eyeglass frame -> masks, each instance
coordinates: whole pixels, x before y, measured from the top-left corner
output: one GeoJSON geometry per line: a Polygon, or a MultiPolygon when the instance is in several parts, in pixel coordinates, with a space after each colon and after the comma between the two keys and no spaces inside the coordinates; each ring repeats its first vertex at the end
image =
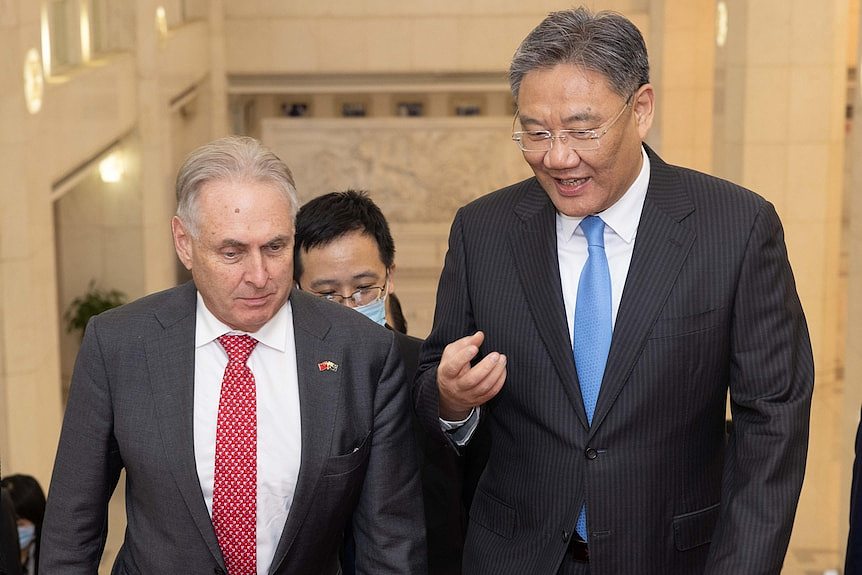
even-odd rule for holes
{"type": "Polygon", "coordinates": [[[347,305],[350,307],[346,302],[349,300],[353,300],[354,307],[360,307],[366,305],[383,298],[389,282],[390,276],[390,270],[387,268],[383,286],[370,286],[359,288],[346,297],[338,293],[334,293],[324,294],[309,290],[309,293],[324,300],[341,305],[347,305]],[[375,290],[379,290],[377,296],[363,303],[356,301],[356,295],[368,290],[375,290]]]}
{"type": "Polygon", "coordinates": [[[568,143],[568,149],[578,151],[596,150],[600,148],[600,139],[605,136],[621,117],[626,109],[631,105],[634,92],[627,99],[624,105],[612,119],[604,124],[591,129],[568,129],[558,130],[555,135],[551,130],[530,130],[514,131],[515,124],[519,117],[518,111],[513,118],[513,130],[511,138],[522,152],[531,153],[546,153],[552,151],[554,141],[562,137],[563,141],[568,143]],[[526,133],[535,135],[544,134],[548,136],[541,142],[549,142],[547,149],[528,150],[523,147],[522,138],[526,133]],[[571,143],[586,144],[595,141],[594,147],[573,147],[571,143]],[[574,134],[589,135],[584,138],[572,136],[574,134]]]}

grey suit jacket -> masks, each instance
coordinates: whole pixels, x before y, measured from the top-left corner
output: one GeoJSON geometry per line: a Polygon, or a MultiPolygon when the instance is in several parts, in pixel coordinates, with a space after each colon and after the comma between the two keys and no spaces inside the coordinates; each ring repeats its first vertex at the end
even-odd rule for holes
{"type": "Polygon", "coordinates": [[[747,190],[704,174],[667,165],[650,150],[651,176],[592,426],[588,426],[578,382],[565,315],[556,245],[554,206],[533,177],[464,206],[455,217],[439,289],[433,330],[423,347],[414,400],[426,426],[439,430],[435,368],[446,344],[480,329],[487,335],[479,357],[493,350],[508,355],[506,384],[482,412],[492,437],[491,454],[473,502],[464,557],[464,574],[551,574],[562,571],[580,507],[587,502],[591,575],[778,574],[786,551],[804,471],[814,367],[807,329],[787,257],[780,222],[771,204],[747,190]],[[725,437],[725,401],[729,389],[736,431],[725,437]]]}
{"type": "MultiPolygon", "coordinates": [[[[42,537],[41,567],[43,575],[96,574],[105,541],[108,502],[122,468],[126,470],[127,531],[112,572],[123,574],[224,574],[224,564],[201,491],[194,458],[193,423],[194,342],[196,290],[190,283],[144,298],[96,317],[88,326],[75,369],[49,495],[42,537]]],[[[337,573],[337,553],[344,527],[353,513],[357,550],[357,568],[360,573],[422,573],[425,568],[424,531],[418,468],[410,427],[409,388],[404,385],[402,363],[391,333],[356,313],[294,290],[291,295],[295,332],[302,433],[301,465],[293,502],[271,567],[270,574],[337,573]],[[317,363],[330,359],[339,366],[337,371],[320,371],[317,363]]]]}

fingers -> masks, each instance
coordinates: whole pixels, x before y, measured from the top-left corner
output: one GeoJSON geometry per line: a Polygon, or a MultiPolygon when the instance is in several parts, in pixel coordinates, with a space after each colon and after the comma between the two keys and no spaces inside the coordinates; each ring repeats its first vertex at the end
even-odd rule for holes
{"type": "Polygon", "coordinates": [[[495,396],[500,390],[505,381],[507,360],[505,355],[494,352],[487,356],[460,379],[456,384],[456,389],[461,399],[472,407],[484,404],[495,396]]]}
{"type": "Polygon", "coordinates": [[[459,377],[465,370],[469,369],[470,363],[478,353],[479,348],[484,340],[484,334],[480,330],[473,334],[455,341],[446,346],[442,355],[438,371],[438,376],[447,379],[453,379],[459,377]]]}
{"type": "Polygon", "coordinates": [[[499,392],[505,382],[507,357],[497,352],[491,352],[475,365],[471,365],[471,361],[475,358],[484,339],[482,331],[451,343],[445,348],[439,365],[437,375],[441,406],[441,411],[451,415],[463,415],[473,408],[490,400],[499,392]]]}

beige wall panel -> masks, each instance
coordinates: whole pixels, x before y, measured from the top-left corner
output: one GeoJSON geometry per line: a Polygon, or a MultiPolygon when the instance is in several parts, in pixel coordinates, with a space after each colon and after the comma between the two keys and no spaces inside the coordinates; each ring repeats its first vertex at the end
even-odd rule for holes
{"type": "Polygon", "coordinates": [[[741,130],[745,143],[783,143],[788,139],[789,95],[791,72],[787,66],[746,66],[744,82],[746,87],[745,95],[734,94],[738,97],[744,97],[744,115],[740,118],[732,118],[731,122],[741,130]]]}
{"type": "MultiPolygon", "coordinates": [[[[528,2],[520,0],[408,0],[397,2],[390,0],[365,0],[361,2],[344,2],[340,0],[288,1],[280,0],[224,0],[226,16],[231,19],[258,18],[262,16],[275,17],[347,18],[369,16],[404,16],[419,17],[444,15],[457,16],[519,15],[533,18],[536,23],[548,12],[568,8],[578,4],[561,0],[535,0],[528,2]]],[[[647,12],[649,0],[592,0],[579,2],[596,10],[609,9],[625,12],[647,12]]]]}
{"type": "Polygon", "coordinates": [[[0,188],[0,263],[11,260],[18,260],[28,257],[30,244],[26,240],[29,234],[29,207],[30,201],[26,193],[22,193],[26,180],[23,174],[19,173],[21,166],[26,165],[27,151],[23,146],[18,146],[13,142],[6,145],[0,145],[0,174],[4,174],[4,181],[0,188]],[[16,188],[18,191],[14,193],[8,190],[16,188]]]}
{"type": "MultiPolygon", "coordinates": [[[[792,25],[792,12],[788,0],[758,0],[754,2],[747,2],[745,9],[749,14],[743,17],[737,12],[730,12],[728,24],[732,31],[738,24],[741,17],[758,24],[746,27],[748,48],[745,53],[745,59],[748,66],[772,66],[789,64],[791,59],[792,25]]],[[[810,47],[811,42],[805,39],[806,49],[810,47]]]]}
{"type": "MultiPolygon", "coordinates": [[[[785,216],[788,220],[822,225],[827,220],[829,203],[827,194],[830,177],[830,147],[819,144],[800,144],[788,144],[787,183],[785,216]]],[[[830,224],[841,225],[837,221],[830,224]]]]}
{"type": "Polygon", "coordinates": [[[52,180],[56,180],[89,159],[107,144],[129,132],[135,125],[137,109],[134,60],[130,55],[122,54],[112,58],[104,64],[81,69],[65,80],[52,80],[46,87],[45,101],[40,117],[40,131],[39,136],[45,167],[52,180]]]}
{"type": "MultiPolygon", "coordinates": [[[[351,15],[349,10],[329,16],[325,5],[287,7],[261,6],[256,12],[250,7],[237,8],[234,2],[226,2],[228,16],[225,22],[227,73],[234,74],[278,73],[434,72],[505,71],[512,54],[520,41],[550,10],[570,7],[562,3],[548,3],[547,9],[531,5],[529,10],[512,10],[498,9],[472,12],[470,8],[431,4],[424,7],[414,6],[415,11],[391,9],[376,14],[371,8],[351,15]],[[385,49],[387,38],[394,42],[385,49]]],[[[631,15],[646,35],[648,19],[644,13],[631,15]]]]}
{"type": "Polygon", "coordinates": [[[168,37],[160,42],[158,53],[158,68],[162,92],[169,99],[186,89],[191,85],[198,83],[208,73],[210,66],[210,47],[208,41],[208,27],[206,23],[199,21],[181,27],[171,31],[168,37]]]}

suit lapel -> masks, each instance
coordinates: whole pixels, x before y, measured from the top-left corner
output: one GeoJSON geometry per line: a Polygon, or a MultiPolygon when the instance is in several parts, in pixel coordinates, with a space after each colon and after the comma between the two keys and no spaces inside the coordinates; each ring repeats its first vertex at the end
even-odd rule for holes
{"type": "Polygon", "coordinates": [[[164,328],[164,336],[146,343],[146,354],[157,419],[165,449],[165,456],[176,484],[197,527],[214,557],[223,562],[209,514],[204,501],[197,472],[194,448],[193,414],[194,410],[194,358],[196,289],[191,282],[180,288],[172,305],[157,311],[157,317],[164,328]]]}
{"type": "Polygon", "coordinates": [[[680,222],[695,209],[688,194],[681,184],[675,171],[647,148],[651,164],[651,178],[638,229],[635,246],[615,325],[610,352],[593,420],[592,433],[600,426],[626,382],[645,344],[650,331],[664,305],[695,240],[695,233],[680,222]]]}
{"type": "Polygon", "coordinates": [[[556,211],[546,194],[534,178],[523,184],[529,188],[514,210],[521,223],[509,236],[509,243],[526,299],[545,347],[548,351],[554,366],[582,425],[588,427],[585,410],[579,388],[576,384],[577,378],[568,329],[565,306],[563,301],[556,241],[556,211]]]}
{"type": "Polygon", "coordinates": [[[330,360],[339,365],[343,365],[343,352],[341,347],[325,339],[332,325],[320,314],[315,312],[315,306],[322,305],[311,296],[293,289],[290,299],[293,315],[301,421],[301,433],[302,441],[300,469],[296,488],[287,520],[274,556],[270,572],[274,574],[287,554],[314,502],[314,493],[330,451],[330,442],[337,411],[343,371],[322,370],[317,366],[321,362],[330,360]]]}

